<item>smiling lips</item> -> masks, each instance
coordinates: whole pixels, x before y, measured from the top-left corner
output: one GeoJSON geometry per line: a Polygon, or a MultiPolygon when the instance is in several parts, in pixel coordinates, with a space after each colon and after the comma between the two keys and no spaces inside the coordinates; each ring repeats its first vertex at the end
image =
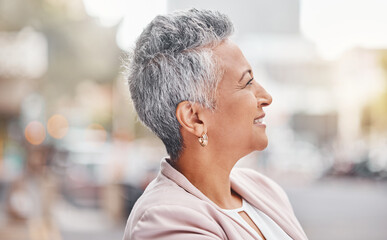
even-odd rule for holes
{"type": "Polygon", "coordinates": [[[262,115],[254,119],[254,124],[261,127],[266,127],[266,123],[264,121],[265,114],[262,114],[262,115]]]}

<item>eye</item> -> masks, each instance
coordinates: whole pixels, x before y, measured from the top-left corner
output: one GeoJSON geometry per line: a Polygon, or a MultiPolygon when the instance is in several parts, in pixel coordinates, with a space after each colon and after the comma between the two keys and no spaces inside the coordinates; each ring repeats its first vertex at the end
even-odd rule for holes
{"type": "Polygon", "coordinates": [[[246,86],[254,84],[253,83],[254,78],[251,78],[246,84],[246,86]]]}

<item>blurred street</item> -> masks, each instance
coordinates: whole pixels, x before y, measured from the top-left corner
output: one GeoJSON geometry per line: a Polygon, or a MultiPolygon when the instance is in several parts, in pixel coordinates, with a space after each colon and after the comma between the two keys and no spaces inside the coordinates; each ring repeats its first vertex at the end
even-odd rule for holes
{"type": "Polygon", "coordinates": [[[363,179],[343,178],[329,178],[301,187],[287,187],[286,190],[299,220],[310,240],[324,240],[328,239],[349,240],[359,240],[364,239],[381,240],[385,240],[387,235],[387,182],[377,182],[363,179]]]}
{"type": "Polygon", "coordinates": [[[73,240],[90,239],[95,240],[118,239],[122,238],[125,226],[123,221],[122,224],[113,224],[111,219],[105,214],[101,210],[95,209],[91,209],[77,208],[63,201],[57,204],[57,205],[53,211],[58,225],[61,230],[62,240],[73,240]]]}

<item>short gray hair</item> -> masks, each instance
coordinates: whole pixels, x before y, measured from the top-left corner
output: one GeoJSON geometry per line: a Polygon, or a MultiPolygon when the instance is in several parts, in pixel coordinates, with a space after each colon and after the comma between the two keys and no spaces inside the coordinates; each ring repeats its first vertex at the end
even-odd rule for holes
{"type": "Polygon", "coordinates": [[[134,49],[130,55],[127,66],[129,87],[134,106],[141,121],[162,140],[172,161],[176,161],[179,157],[184,145],[180,130],[180,125],[176,117],[176,108],[179,103],[185,100],[199,103],[206,108],[215,109],[215,98],[217,85],[223,74],[213,55],[212,49],[230,36],[233,31],[233,25],[227,16],[215,11],[191,9],[187,11],[180,11],[155,17],[143,31],[137,40],[134,49]]]}

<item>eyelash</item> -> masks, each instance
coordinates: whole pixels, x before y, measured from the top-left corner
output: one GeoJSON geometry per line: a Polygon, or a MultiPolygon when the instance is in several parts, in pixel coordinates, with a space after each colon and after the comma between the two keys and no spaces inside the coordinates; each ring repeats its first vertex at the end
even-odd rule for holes
{"type": "Polygon", "coordinates": [[[251,85],[253,80],[255,79],[253,78],[251,78],[246,84],[246,86],[251,85]]]}

